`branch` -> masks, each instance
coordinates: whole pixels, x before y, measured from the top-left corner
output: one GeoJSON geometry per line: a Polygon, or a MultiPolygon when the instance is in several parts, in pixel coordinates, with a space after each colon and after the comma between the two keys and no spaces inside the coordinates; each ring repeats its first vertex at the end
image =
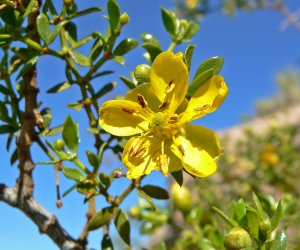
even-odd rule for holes
{"type": "Polygon", "coordinates": [[[18,192],[17,188],[7,188],[4,184],[0,184],[0,200],[11,206],[19,209],[33,221],[38,227],[41,233],[47,234],[53,241],[58,246],[63,250],[82,250],[85,248],[71,237],[61,226],[58,221],[56,217],[48,211],[32,197],[27,199],[23,202],[21,207],[18,201],[18,192]]]}

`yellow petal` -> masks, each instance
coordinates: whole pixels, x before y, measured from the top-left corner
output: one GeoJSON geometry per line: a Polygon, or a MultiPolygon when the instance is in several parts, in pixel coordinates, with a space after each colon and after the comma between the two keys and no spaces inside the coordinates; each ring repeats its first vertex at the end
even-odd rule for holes
{"type": "Polygon", "coordinates": [[[170,140],[169,140],[165,142],[165,152],[169,159],[169,164],[168,171],[169,173],[178,171],[182,169],[183,167],[181,159],[176,156],[171,150],[172,141],[170,140]]]}
{"type": "Polygon", "coordinates": [[[172,52],[168,51],[159,54],[154,61],[151,68],[150,79],[150,83],[156,96],[157,96],[161,103],[160,110],[168,110],[173,114],[177,108],[181,103],[185,97],[187,91],[188,85],[188,70],[182,59],[182,53],[178,53],[174,55],[172,52]]]}
{"type": "Polygon", "coordinates": [[[216,171],[217,167],[216,163],[212,157],[203,149],[198,146],[193,144],[188,140],[182,136],[178,136],[175,140],[171,147],[172,152],[178,157],[182,160],[183,166],[186,171],[195,176],[200,177],[206,177],[212,174],[216,171]]]}
{"type": "Polygon", "coordinates": [[[153,137],[132,137],[128,142],[124,149],[122,157],[122,161],[127,168],[127,178],[131,179],[135,179],[141,176],[149,174],[153,170],[158,170],[158,162],[161,150],[161,140],[153,137]]]}
{"type": "Polygon", "coordinates": [[[216,134],[211,130],[201,126],[187,124],[182,127],[182,133],[184,133],[184,137],[188,140],[194,145],[196,145],[201,148],[205,150],[211,157],[215,159],[216,158],[222,153],[222,150],[220,142],[216,134]]]}
{"type": "Polygon", "coordinates": [[[211,78],[201,86],[199,88],[192,97],[189,102],[186,111],[182,114],[181,123],[187,123],[191,121],[199,118],[205,115],[214,111],[222,104],[226,97],[228,92],[228,88],[222,76],[214,76],[211,78]]]}
{"type": "Polygon", "coordinates": [[[153,90],[152,86],[149,84],[144,84],[137,86],[137,87],[130,91],[125,95],[125,99],[128,100],[135,102],[138,102],[138,95],[142,95],[144,97],[148,104],[150,109],[154,111],[155,112],[159,112],[159,106],[161,103],[160,101],[154,93],[153,90]]]}
{"type": "Polygon", "coordinates": [[[148,130],[148,125],[149,123],[147,119],[148,114],[144,111],[140,105],[134,102],[126,100],[112,100],[104,103],[99,110],[99,123],[102,128],[106,131],[114,135],[119,136],[129,136],[144,132],[148,130]]]}

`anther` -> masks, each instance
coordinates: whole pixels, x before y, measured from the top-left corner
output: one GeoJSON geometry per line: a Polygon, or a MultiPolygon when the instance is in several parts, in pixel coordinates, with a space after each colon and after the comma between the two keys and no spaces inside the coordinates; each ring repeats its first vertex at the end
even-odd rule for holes
{"type": "Polygon", "coordinates": [[[185,151],[182,145],[179,145],[178,148],[179,150],[183,157],[185,155],[185,151]]]}
{"type": "Polygon", "coordinates": [[[171,117],[169,121],[168,122],[168,123],[173,124],[177,122],[178,121],[178,117],[174,116],[175,117],[171,117]]]}
{"type": "Polygon", "coordinates": [[[142,108],[144,108],[148,107],[148,104],[143,95],[138,94],[137,96],[139,104],[140,104],[142,108]]]}
{"type": "Polygon", "coordinates": [[[122,108],[122,112],[123,111],[130,114],[137,114],[137,111],[132,109],[122,108]]]}
{"type": "Polygon", "coordinates": [[[172,91],[174,88],[175,87],[174,80],[171,80],[168,84],[165,90],[165,94],[166,94],[172,91]]]}
{"type": "Polygon", "coordinates": [[[166,101],[164,101],[159,107],[159,109],[164,109],[165,108],[170,104],[166,101]]]}
{"type": "Polygon", "coordinates": [[[142,156],[143,156],[143,155],[146,151],[146,149],[144,148],[140,148],[142,149],[137,150],[137,152],[135,152],[134,156],[133,154],[133,157],[138,158],[142,156]]]}
{"type": "Polygon", "coordinates": [[[208,104],[206,104],[200,107],[195,108],[195,111],[203,111],[209,108],[211,106],[208,104]]]}

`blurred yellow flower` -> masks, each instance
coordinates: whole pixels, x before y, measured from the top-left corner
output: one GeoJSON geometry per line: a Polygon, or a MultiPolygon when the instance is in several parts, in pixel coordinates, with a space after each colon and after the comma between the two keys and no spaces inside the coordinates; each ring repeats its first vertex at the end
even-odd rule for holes
{"type": "Polygon", "coordinates": [[[228,89],[224,80],[221,76],[214,76],[202,85],[189,100],[185,99],[188,87],[188,70],[184,62],[182,53],[174,54],[169,51],[158,54],[152,65],[150,73],[150,83],[140,85],[127,93],[124,100],[113,100],[105,102],[99,110],[99,124],[106,131],[117,136],[132,136],[125,147],[123,152],[122,161],[127,168],[127,178],[132,179],[149,173],[153,170],[161,171],[165,176],[169,173],[183,169],[195,176],[205,177],[215,172],[217,167],[215,161],[221,152],[219,140],[213,131],[200,126],[190,125],[188,123],[216,110],[222,103],[228,93],[228,89]]]}
{"type": "Polygon", "coordinates": [[[186,4],[189,9],[193,9],[196,8],[197,4],[198,4],[198,0],[186,0],[186,4]]]}
{"type": "Polygon", "coordinates": [[[259,157],[260,161],[268,166],[274,166],[278,164],[279,160],[278,154],[276,153],[276,149],[274,145],[270,143],[270,144],[265,145],[265,146],[261,152],[260,153],[259,157]]]}

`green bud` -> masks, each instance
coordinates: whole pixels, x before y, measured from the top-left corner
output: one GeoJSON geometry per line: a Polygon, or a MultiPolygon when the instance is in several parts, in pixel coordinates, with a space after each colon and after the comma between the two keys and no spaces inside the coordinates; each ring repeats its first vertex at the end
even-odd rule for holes
{"type": "Polygon", "coordinates": [[[129,215],[135,218],[140,218],[141,214],[141,212],[139,208],[137,207],[131,207],[129,210],[129,215]]]}
{"type": "Polygon", "coordinates": [[[192,197],[190,192],[189,189],[183,186],[181,187],[176,183],[174,182],[171,186],[171,194],[172,200],[174,207],[180,210],[184,213],[188,213],[191,210],[192,206],[192,197]]]}
{"type": "Polygon", "coordinates": [[[270,227],[271,227],[270,222],[269,220],[265,220],[260,223],[260,228],[261,232],[265,233],[265,232],[269,231],[270,227]]]}
{"type": "Polygon", "coordinates": [[[237,250],[248,247],[251,247],[252,243],[251,237],[250,236],[246,230],[240,227],[233,227],[230,231],[225,237],[224,241],[224,245],[227,250],[237,250]]]}
{"type": "Polygon", "coordinates": [[[120,16],[120,23],[122,26],[127,24],[130,20],[130,19],[129,15],[125,12],[120,16]]]}
{"type": "Polygon", "coordinates": [[[54,144],[54,148],[59,151],[65,150],[64,149],[65,144],[64,141],[62,139],[59,139],[55,140],[54,144]]]}
{"type": "Polygon", "coordinates": [[[141,65],[136,66],[134,73],[134,76],[136,80],[140,83],[145,83],[149,82],[150,78],[150,74],[151,68],[149,65],[143,64],[139,64],[141,65]]]}

